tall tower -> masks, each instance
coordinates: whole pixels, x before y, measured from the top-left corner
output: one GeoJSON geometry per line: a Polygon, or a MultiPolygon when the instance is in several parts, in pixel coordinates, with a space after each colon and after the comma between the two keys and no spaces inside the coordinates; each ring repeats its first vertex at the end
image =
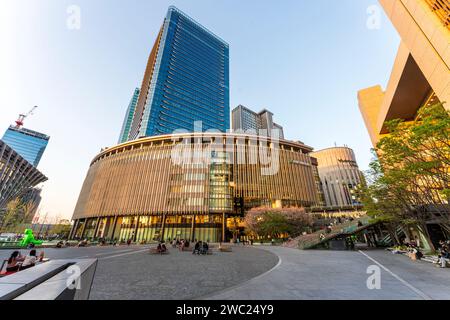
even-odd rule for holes
{"type": "Polygon", "coordinates": [[[128,106],[124,119],[119,139],[118,143],[120,144],[129,140],[129,133],[131,128],[131,124],[133,120],[138,99],[140,91],[140,89],[136,88],[134,92],[131,100],[128,106]]]}
{"type": "Polygon", "coordinates": [[[2,139],[2,140],[21,156],[35,167],[37,167],[44,152],[48,143],[50,137],[46,135],[32,130],[17,126],[10,126],[6,131],[2,139]]]}
{"type": "Polygon", "coordinates": [[[215,129],[225,132],[229,127],[229,45],[218,37],[172,5],[168,10],[167,14],[149,57],[134,116],[130,129],[129,140],[145,136],[169,134],[178,129],[194,131],[194,122],[202,121],[202,130],[215,129]]]}

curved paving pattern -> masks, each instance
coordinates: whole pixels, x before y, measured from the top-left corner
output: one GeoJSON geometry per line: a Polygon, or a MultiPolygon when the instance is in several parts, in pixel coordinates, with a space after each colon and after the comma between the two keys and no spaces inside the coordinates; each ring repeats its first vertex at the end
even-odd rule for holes
{"type": "Polygon", "coordinates": [[[233,252],[229,253],[214,252],[214,255],[202,256],[194,255],[190,252],[180,252],[175,249],[170,249],[170,255],[149,255],[146,251],[128,255],[119,256],[112,259],[100,259],[90,297],[92,299],[194,299],[206,296],[246,281],[259,275],[270,269],[278,263],[278,257],[270,252],[248,247],[233,247],[233,252]]]}

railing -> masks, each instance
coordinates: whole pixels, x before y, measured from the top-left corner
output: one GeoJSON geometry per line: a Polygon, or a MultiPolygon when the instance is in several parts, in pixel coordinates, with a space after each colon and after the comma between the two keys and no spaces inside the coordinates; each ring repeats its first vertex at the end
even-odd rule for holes
{"type": "Polygon", "coordinates": [[[352,232],[358,230],[358,222],[361,222],[365,227],[369,222],[370,218],[368,216],[364,216],[364,217],[336,225],[331,227],[331,232],[327,233],[326,230],[320,230],[314,233],[301,236],[293,240],[297,242],[297,247],[301,249],[307,249],[317,245],[330,239],[340,234],[352,232]],[[320,237],[323,233],[323,238],[320,237]]]}
{"type": "Polygon", "coordinates": [[[431,9],[438,17],[446,27],[450,30],[450,0],[425,0],[425,1],[429,6],[431,9]]]}

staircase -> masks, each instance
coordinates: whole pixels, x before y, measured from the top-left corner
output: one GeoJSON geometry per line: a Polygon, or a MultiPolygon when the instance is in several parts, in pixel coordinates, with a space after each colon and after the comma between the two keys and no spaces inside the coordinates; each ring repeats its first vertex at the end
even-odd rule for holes
{"type": "MultiPolygon", "coordinates": [[[[393,245],[394,243],[393,239],[392,239],[390,234],[388,233],[387,235],[380,240],[380,243],[385,245],[388,246],[393,245]]],[[[395,231],[397,236],[401,237],[404,233],[403,229],[399,226],[400,227],[397,227],[395,231]]]]}
{"type": "Polygon", "coordinates": [[[312,248],[320,244],[320,243],[324,243],[340,235],[345,234],[352,233],[364,228],[370,225],[368,216],[363,216],[361,218],[335,225],[331,229],[331,233],[326,233],[326,230],[320,230],[316,232],[310,234],[302,235],[286,242],[282,245],[283,247],[292,248],[307,249],[312,248]],[[363,224],[363,226],[358,227],[358,220],[363,224]],[[321,239],[321,234],[323,234],[325,238],[321,239]]]}

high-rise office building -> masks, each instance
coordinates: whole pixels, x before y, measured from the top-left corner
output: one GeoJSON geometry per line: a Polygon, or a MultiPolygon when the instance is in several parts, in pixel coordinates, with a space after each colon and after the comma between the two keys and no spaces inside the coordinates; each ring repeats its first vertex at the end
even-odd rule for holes
{"type": "Polygon", "coordinates": [[[128,106],[124,119],[119,139],[118,143],[120,144],[129,140],[129,133],[131,128],[131,124],[133,120],[138,99],[140,91],[140,89],[136,88],[134,92],[131,100],[128,106]]]}
{"type": "Polygon", "coordinates": [[[14,126],[10,126],[5,133],[2,140],[13,149],[26,160],[34,166],[37,167],[38,164],[45,150],[49,140],[49,136],[38,132],[21,127],[14,126]]]}
{"type": "Polygon", "coordinates": [[[217,129],[224,132],[229,128],[229,48],[228,44],[175,7],[170,6],[165,19],[149,57],[129,136],[130,140],[146,136],[169,134],[178,129],[183,129],[191,132],[194,131],[194,122],[201,121],[203,131],[210,129],[217,129]]]}
{"type": "Polygon", "coordinates": [[[238,105],[232,112],[232,130],[235,131],[241,130],[242,131],[254,130],[258,133],[260,133],[260,130],[266,130],[267,135],[270,136],[272,131],[277,129],[279,133],[279,138],[284,139],[283,127],[273,122],[273,113],[265,109],[257,113],[244,106],[238,105]]]}

